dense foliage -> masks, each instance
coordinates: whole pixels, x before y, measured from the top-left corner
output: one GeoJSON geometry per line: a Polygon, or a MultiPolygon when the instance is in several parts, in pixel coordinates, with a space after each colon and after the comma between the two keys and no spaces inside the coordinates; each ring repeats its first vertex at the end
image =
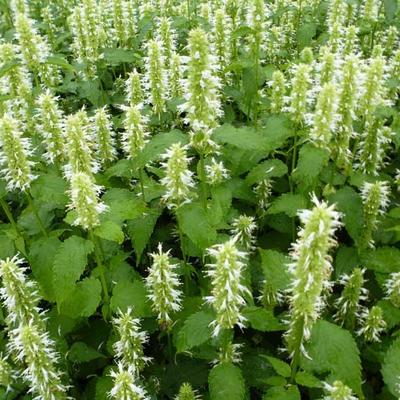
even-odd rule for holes
{"type": "Polygon", "coordinates": [[[0,0],[0,325],[0,398],[5,399],[124,399],[228,400],[367,399],[400,399],[400,255],[399,158],[400,6],[398,0],[0,0]]]}

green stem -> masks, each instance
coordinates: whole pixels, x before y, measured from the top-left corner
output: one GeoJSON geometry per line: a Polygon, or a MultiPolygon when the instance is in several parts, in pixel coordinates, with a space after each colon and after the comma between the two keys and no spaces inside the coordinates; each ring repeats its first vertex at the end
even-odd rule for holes
{"type": "Polygon", "coordinates": [[[141,189],[142,198],[145,203],[146,203],[145,192],[144,188],[143,175],[143,168],[140,168],[139,171],[139,178],[141,189]]]}
{"type": "Polygon", "coordinates": [[[303,340],[304,318],[301,318],[301,319],[296,326],[296,331],[299,332],[295,346],[294,352],[291,364],[291,381],[293,382],[295,381],[295,377],[297,373],[300,362],[301,350],[301,345],[303,340]]]}
{"type": "Polygon", "coordinates": [[[200,156],[199,165],[199,169],[201,185],[201,197],[202,205],[205,211],[207,211],[207,195],[208,197],[207,188],[206,175],[204,157],[203,153],[201,153],[200,156]]]}
{"type": "Polygon", "coordinates": [[[178,231],[179,235],[180,247],[184,263],[184,284],[185,294],[187,295],[189,291],[189,277],[187,269],[187,258],[184,246],[183,239],[183,233],[180,225],[178,219],[177,221],[178,231]]]}
{"type": "Polygon", "coordinates": [[[45,227],[41,219],[37,209],[33,201],[33,199],[29,191],[26,192],[28,202],[35,216],[43,235],[46,237],[48,237],[48,235],[45,227]]]}
{"type": "Polygon", "coordinates": [[[110,299],[107,286],[105,275],[105,269],[104,265],[102,261],[103,258],[102,249],[97,239],[92,230],[89,230],[89,237],[92,242],[93,242],[94,246],[94,252],[96,263],[99,269],[100,276],[100,280],[101,282],[104,295],[104,303],[109,304],[110,299]]]}
{"type": "Polygon", "coordinates": [[[15,220],[7,203],[4,199],[0,197],[0,204],[2,207],[9,221],[18,234],[20,235],[20,232],[15,220]]]}

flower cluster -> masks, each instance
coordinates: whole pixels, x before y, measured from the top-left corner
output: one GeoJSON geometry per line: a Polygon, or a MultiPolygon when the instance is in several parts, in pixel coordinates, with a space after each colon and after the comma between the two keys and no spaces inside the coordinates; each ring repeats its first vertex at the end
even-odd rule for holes
{"type": "Polygon", "coordinates": [[[290,291],[290,319],[289,328],[286,334],[287,349],[291,357],[296,357],[299,351],[305,352],[303,345],[310,337],[312,327],[319,316],[324,304],[322,293],[330,287],[329,279],[332,267],[329,252],[336,243],[333,236],[336,230],[340,225],[339,218],[339,213],[335,211],[334,206],[330,206],[314,197],[313,201],[314,205],[313,209],[300,211],[298,215],[303,226],[298,234],[298,240],[293,245],[291,254],[293,262],[289,267],[293,277],[290,291]]]}
{"type": "Polygon", "coordinates": [[[212,323],[214,336],[216,336],[224,329],[231,329],[236,325],[243,329],[245,318],[241,313],[241,309],[245,303],[244,295],[251,293],[243,283],[243,273],[245,266],[243,261],[247,255],[245,252],[238,250],[235,239],[231,239],[224,243],[216,245],[208,249],[208,253],[216,262],[212,264],[208,264],[208,269],[207,274],[211,279],[212,288],[211,295],[205,297],[206,302],[212,305],[216,313],[216,319],[212,323]]]}
{"type": "Polygon", "coordinates": [[[149,292],[148,296],[152,303],[152,308],[158,315],[159,323],[168,329],[170,326],[172,321],[171,314],[180,310],[181,306],[181,300],[182,294],[180,288],[179,290],[180,282],[176,270],[178,265],[171,263],[169,251],[163,252],[161,243],[158,247],[158,252],[150,254],[153,263],[149,269],[149,274],[146,279],[146,285],[149,292]]]}
{"type": "Polygon", "coordinates": [[[191,159],[187,155],[187,147],[182,145],[179,143],[175,143],[170,147],[162,157],[166,161],[162,163],[165,171],[165,177],[161,179],[161,184],[165,187],[166,191],[163,197],[166,203],[168,208],[178,207],[183,204],[190,202],[192,195],[191,190],[195,185],[193,178],[193,172],[188,169],[188,165],[191,159]]]}

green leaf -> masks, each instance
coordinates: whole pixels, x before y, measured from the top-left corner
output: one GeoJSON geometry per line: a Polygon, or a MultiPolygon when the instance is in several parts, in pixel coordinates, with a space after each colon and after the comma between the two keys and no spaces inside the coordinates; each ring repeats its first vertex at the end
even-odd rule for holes
{"type": "Polygon", "coordinates": [[[259,182],[264,179],[275,177],[280,177],[286,174],[288,170],[287,166],[281,160],[277,159],[267,160],[262,162],[255,167],[250,171],[246,177],[246,182],[249,186],[259,182]]]}
{"type": "Polygon", "coordinates": [[[305,371],[298,371],[295,377],[295,380],[298,385],[304,386],[310,388],[315,388],[322,387],[322,385],[321,381],[311,374],[305,371]]]}
{"type": "Polygon", "coordinates": [[[196,202],[195,202],[181,206],[176,212],[178,223],[184,234],[188,236],[191,241],[202,250],[203,250],[215,243],[217,237],[217,233],[207,220],[207,215],[202,207],[196,202]]]}
{"type": "Polygon", "coordinates": [[[279,252],[275,250],[271,250],[259,249],[261,257],[261,265],[266,280],[275,290],[279,291],[287,289],[291,281],[291,277],[287,266],[290,261],[290,258],[284,254],[279,252]]]}
{"type": "Polygon", "coordinates": [[[162,211],[158,208],[150,208],[145,214],[127,222],[127,228],[129,236],[136,254],[136,265],[139,265],[142,254],[149,241],[152,234],[157,221],[162,211]]]}
{"type": "Polygon", "coordinates": [[[305,371],[319,374],[332,373],[332,379],[336,379],[340,380],[354,390],[357,395],[362,396],[361,383],[361,365],[359,351],[356,343],[350,332],[338,326],[320,319],[313,327],[310,341],[306,346],[306,350],[310,358],[302,357],[301,363],[305,371]]]}
{"type": "Polygon", "coordinates": [[[163,153],[174,143],[188,144],[188,135],[176,129],[168,132],[159,133],[150,140],[146,145],[135,161],[135,164],[140,168],[145,167],[149,163],[153,161],[158,160],[163,153]]]}
{"type": "Polygon", "coordinates": [[[131,63],[136,61],[141,57],[133,51],[120,48],[110,48],[108,49],[104,49],[103,52],[104,60],[112,65],[116,65],[122,63],[131,63]]]}
{"type": "Polygon", "coordinates": [[[124,240],[124,233],[121,228],[118,224],[110,220],[105,220],[107,221],[102,221],[100,225],[94,229],[94,234],[106,240],[113,241],[119,244],[122,244],[124,240]]]}
{"type": "Polygon", "coordinates": [[[71,236],[60,245],[54,259],[53,268],[53,286],[57,289],[55,292],[57,303],[61,303],[70,296],[71,292],[74,290],[75,282],[79,280],[85,269],[87,264],[87,257],[94,249],[93,243],[78,236],[71,236]]]}
{"type": "Polygon", "coordinates": [[[243,309],[242,311],[243,315],[247,320],[252,328],[260,331],[265,332],[280,331],[285,330],[285,326],[279,322],[279,321],[273,314],[272,310],[267,310],[263,308],[254,306],[250,306],[243,309]]]}
{"type": "Polygon", "coordinates": [[[300,49],[309,45],[316,34],[317,29],[317,25],[315,23],[311,22],[309,23],[301,24],[298,29],[297,34],[298,45],[300,49]]]}
{"type": "Polygon", "coordinates": [[[337,191],[329,197],[330,202],[335,203],[338,210],[343,214],[342,219],[347,231],[353,240],[357,242],[359,239],[363,224],[363,209],[362,200],[359,194],[354,191],[354,189],[348,186],[345,186],[337,191]]]}
{"type": "Polygon", "coordinates": [[[75,342],[71,347],[68,352],[68,358],[70,362],[77,363],[82,363],[91,361],[95,359],[101,358],[105,358],[105,356],[94,349],[90,347],[84,342],[75,342]]]}
{"type": "Polygon", "coordinates": [[[267,359],[274,369],[278,375],[282,376],[287,378],[291,376],[291,369],[290,365],[283,361],[277,358],[269,356],[262,356],[267,359]]]}
{"type": "Polygon", "coordinates": [[[136,317],[149,317],[153,316],[147,296],[147,293],[144,284],[141,280],[134,280],[133,282],[129,281],[120,281],[114,286],[110,303],[111,310],[115,313],[120,309],[122,311],[126,311],[128,307],[132,307],[136,317]]]}
{"type": "Polygon", "coordinates": [[[220,127],[214,130],[213,134],[213,138],[218,142],[228,144],[242,149],[243,150],[259,150],[264,149],[267,145],[267,140],[258,132],[253,128],[248,127],[236,128],[229,124],[225,124],[220,127]]]}
{"type": "Polygon", "coordinates": [[[364,251],[361,257],[362,264],[367,268],[381,273],[385,273],[400,272],[400,249],[393,247],[380,247],[380,248],[364,251]]]}
{"type": "Polygon", "coordinates": [[[395,16],[398,10],[398,1],[396,0],[384,0],[383,3],[384,3],[385,15],[387,21],[392,21],[395,16]]]}
{"type": "Polygon", "coordinates": [[[132,192],[127,189],[116,188],[112,188],[105,193],[102,199],[109,208],[102,216],[102,221],[108,220],[120,225],[124,220],[133,219],[143,214],[146,210],[146,205],[141,199],[136,197],[132,192]]]}
{"type": "Polygon", "coordinates": [[[49,174],[40,175],[39,177],[32,182],[31,189],[31,193],[33,198],[45,203],[53,204],[55,208],[64,209],[68,201],[68,197],[66,194],[68,187],[67,182],[61,177],[57,175],[49,173],[49,174]]]}
{"type": "Polygon", "coordinates": [[[224,399],[235,400],[244,400],[245,396],[245,383],[240,368],[230,363],[222,363],[213,368],[210,373],[208,378],[210,395],[210,400],[220,400],[224,399]]]}
{"type": "Polygon", "coordinates": [[[383,379],[389,390],[396,398],[400,398],[400,388],[399,384],[400,370],[400,338],[397,338],[387,350],[383,360],[381,372],[382,372],[383,379]]]}
{"type": "Polygon", "coordinates": [[[53,283],[53,264],[57,253],[62,243],[60,240],[54,237],[50,237],[48,238],[42,238],[32,243],[29,253],[29,261],[34,276],[40,287],[42,296],[49,301],[56,301],[56,292],[53,283]]]}
{"type": "Polygon", "coordinates": [[[263,396],[263,400],[301,400],[300,393],[297,387],[293,385],[292,385],[287,388],[280,386],[270,388],[263,396]]]}
{"type": "Polygon", "coordinates": [[[71,72],[75,72],[75,68],[70,64],[69,64],[67,60],[61,56],[56,55],[52,55],[47,58],[45,62],[47,64],[55,65],[60,67],[71,72]]]}
{"type": "Polygon", "coordinates": [[[272,202],[269,208],[267,214],[273,214],[284,213],[290,217],[295,217],[299,210],[307,208],[308,202],[306,197],[300,194],[284,193],[272,202]]]}
{"type": "Polygon", "coordinates": [[[262,134],[267,140],[267,145],[265,149],[263,149],[267,154],[279,148],[285,144],[288,138],[293,137],[295,132],[293,128],[290,120],[287,116],[283,115],[275,115],[268,117],[265,121],[265,125],[260,130],[262,134]]]}
{"type": "Polygon", "coordinates": [[[100,281],[96,278],[93,277],[84,279],[76,284],[69,297],[65,299],[61,305],[61,312],[62,314],[72,318],[83,317],[89,317],[95,313],[102,299],[101,295],[102,289],[100,281]]]}
{"type": "Polygon", "coordinates": [[[299,157],[297,165],[293,172],[292,177],[299,185],[304,186],[310,186],[315,183],[317,177],[322,171],[324,167],[327,163],[329,159],[329,153],[324,149],[315,147],[311,144],[306,144],[302,146],[299,152],[299,157]]]}
{"type": "Polygon", "coordinates": [[[199,346],[211,339],[212,335],[212,330],[210,324],[214,318],[212,314],[203,311],[199,311],[189,316],[185,321],[181,329],[179,330],[177,342],[177,352],[180,353],[189,350],[194,347],[199,346]]]}
{"type": "Polygon", "coordinates": [[[4,235],[0,235],[0,260],[6,259],[8,257],[12,258],[15,254],[15,250],[14,241],[10,238],[4,235]]]}

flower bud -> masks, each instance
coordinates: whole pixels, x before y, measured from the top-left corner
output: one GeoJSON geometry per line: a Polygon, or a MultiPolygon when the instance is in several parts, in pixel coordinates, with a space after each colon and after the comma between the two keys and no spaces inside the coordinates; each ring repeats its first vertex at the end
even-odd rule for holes
{"type": "Polygon", "coordinates": [[[324,388],[328,395],[323,397],[324,400],[357,400],[357,397],[354,396],[352,390],[347,386],[340,381],[336,380],[338,381],[334,381],[332,385],[329,384],[325,382],[324,384],[324,388]]]}
{"type": "Polygon", "coordinates": [[[117,370],[112,370],[110,375],[113,380],[113,387],[109,394],[110,398],[116,400],[150,400],[145,390],[136,383],[135,375],[131,368],[125,368],[120,364],[118,364],[117,370]]]}
{"type": "Polygon", "coordinates": [[[357,332],[358,336],[363,336],[366,342],[379,342],[381,333],[385,330],[387,324],[386,323],[383,318],[383,313],[382,309],[378,306],[374,306],[369,310],[367,310],[361,315],[360,320],[361,328],[357,332]]]}
{"type": "Polygon", "coordinates": [[[386,298],[389,299],[394,306],[400,308],[400,272],[390,274],[389,279],[385,282],[386,294],[386,298]]]}

